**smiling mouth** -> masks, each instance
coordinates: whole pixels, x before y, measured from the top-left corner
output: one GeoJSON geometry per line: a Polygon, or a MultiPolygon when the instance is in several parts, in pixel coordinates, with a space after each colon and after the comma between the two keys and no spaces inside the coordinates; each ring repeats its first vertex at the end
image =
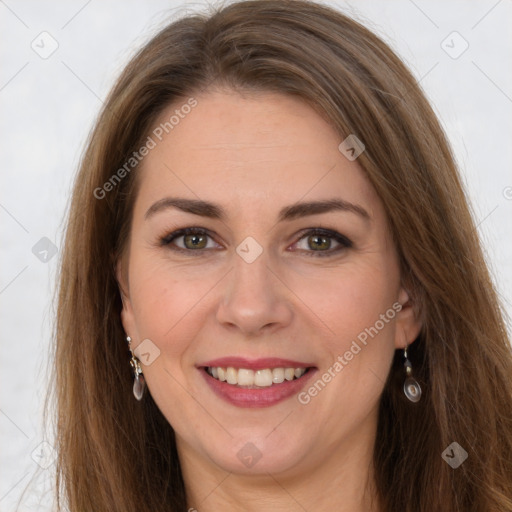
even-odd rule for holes
{"type": "Polygon", "coordinates": [[[231,385],[235,387],[250,389],[258,389],[271,387],[287,381],[297,380],[301,378],[312,369],[312,367],[304,368],[283,367],[254,370],[250,369],[229,367],[204,367],[204,370],[213,378],[217,380],[231,385]]]}

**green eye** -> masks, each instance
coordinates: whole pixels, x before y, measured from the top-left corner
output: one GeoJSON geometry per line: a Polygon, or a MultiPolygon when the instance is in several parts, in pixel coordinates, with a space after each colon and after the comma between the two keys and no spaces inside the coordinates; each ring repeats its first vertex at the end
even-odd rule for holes
{"type": "Polygon", "coordinates": [[[352,242],[346,237],[338,232],[316,228],[306,232],[295,245],[296,246],[300,244],[304,239],[306,243],[306,247],[298,247],[298,249],[305,252],[309,256],[313,256],[326,257],[337,253],[353,246],[352,242]],[[331,250],[333,241],[338,245],[331,250]]]}
{"type": "Polygon", "coordinates": [[[194,251],[201,252],[201,250],[209,248],[208,245],[208,239],[212,237],[203,229],[197,228],[184,228],[174,232],[161,239],[160,244],[163,246],[171,246],[172,249],[189,253],[194,251]],[[182,242],[178,243],[176,242],[182,239],[182,242]]]}
{"type": "Polygon", "coordinates": [[[330,248],[331,246],[331,242],[330,238],[322,235],[310,235],[307,239],[308,244],[312,249],[316,249],[325,250],[330,248]]]}
{"type": "Polygon", "coordinates": [[[206,248],[207,242],[207,235],[199,234],[190,234],[182,236],[184,244],[187,249],[202,249],[206,248]]]}
{"type": "MultiPolygon", "coordinates": [[[[316,228],[308,231],[295,243],[293,251],[299,250],[308,256],[327,257],[338,253],[353,246],[352,242],[345,236],[335,231],[316,228]],[[305,240],[305,247],[300,246],[305,240]],[[336,245],[333,249],[333,240],[336,245]]],[[[160,246],[169,246],[172,250],[184,252],[188,254],[200,255],[206,249],[218,248],[212,237],[205,229],[192,227],[178,230],[166,236],[160,240],[160,246]],[[212,240],[212,244],[208,245],[209,239],[212,240]]]]}

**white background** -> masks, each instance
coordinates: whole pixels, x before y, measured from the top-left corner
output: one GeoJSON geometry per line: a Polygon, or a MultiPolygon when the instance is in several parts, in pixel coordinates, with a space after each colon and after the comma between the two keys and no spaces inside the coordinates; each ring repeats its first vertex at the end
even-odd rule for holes
{"type": "MultiPolygon", "coordinates": [[[[205,4],[164,1],[53,1],[0,0],[0,130],[2,147],[0,169],[0,312],[1,316],[0,407],[1,460],[0,465],[0,511],[12,511],[22,491],[38,466],[30,454],[43,442],[41,412],[47,379],[48,351],[53,315],[51,303],[60,252],[44,264],[32,252],[32,247],[44,236],[60,247],[66,206],[72,181],[87,134],[113,81],[134,51],[169,20],[189,10],[203,9],[205,4]],[[45,30],[58,42],[58,49],[45,60],[30,47],[37,43],[45,30]]],[[[378,1],[365,0],[349,2],[328,2],[360,20],[384,38],[410,66],[434,106],[451,141],[463,176],[490,266],[508,314],[512,315],[512,166],[512,67],[512,4],[511,0],[454,1],[398,0],[378,1]],[[444,39],[455,53],[465,42],[449,34],[456,30],[470,46],[457,60],[449,56],[441,45],[444,39]]],[[[39,475],[20,510],[50,510],[47,498],[42,499],[42,488],[51,486],[52,466],[39,475]]]]}

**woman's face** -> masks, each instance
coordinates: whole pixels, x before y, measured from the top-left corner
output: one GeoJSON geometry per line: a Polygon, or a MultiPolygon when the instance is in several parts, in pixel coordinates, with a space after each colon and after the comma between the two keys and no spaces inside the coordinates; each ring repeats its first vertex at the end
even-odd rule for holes
{"type": "Polygon", "coordinates": [[[182,108],[188,100],[171,105],[162,115],[150,136],[155,143],[137,170],[140,186],[134,209],[129,247],[117,274],[125,294],[122,321],[134,349],[144,340],[139,356],[150,394],[175,431],[180,457],[236,473],[288,473],[313,470],[319,464],[355,452],[370,455],[377,422],[377,407],[395,350],[414,340],[420,327],[414,321],[406,292],[401,289],[397,256],[389,235],[383,206],[356,160],[349,160],[338,148],[343,139],[311,108],[296,98],[271,93],[246,96],[233,92],[210,91],[197,96],[194,108],[182,108]],[[182,114],[164,129],[157,126],[168,121],[177,109],[182,114]],[[191,234],[173,233],[186,228],[196,229],[191,234]]]}

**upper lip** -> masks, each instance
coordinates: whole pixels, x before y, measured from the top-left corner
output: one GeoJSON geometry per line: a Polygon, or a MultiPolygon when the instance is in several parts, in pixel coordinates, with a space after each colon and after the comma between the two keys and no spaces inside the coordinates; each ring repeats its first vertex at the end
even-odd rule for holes
{"type": "Polygon", "coordinates": [[[269,358],[249,359],[241,357],[224,357],[205,362],[197,366],[200,367],[229,367],[259,370],[257,369],[288,368],[306,368],[313,367],[313,364],[286,359],[270,357],[269,358]]]}

